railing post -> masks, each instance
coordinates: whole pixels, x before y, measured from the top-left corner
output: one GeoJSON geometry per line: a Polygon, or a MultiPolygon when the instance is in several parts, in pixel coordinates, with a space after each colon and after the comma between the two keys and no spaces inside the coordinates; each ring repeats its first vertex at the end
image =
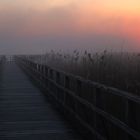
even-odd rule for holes
{"type": "Polygon", "coordinates": [[[40,64],[35,64],[31,59],[33,58],[25,58],[19,57],[18,60],[23,66],[29,74],[34,75],[33,77],[40,82],[41,88],[45,88],[41,85],[47,85],[45,87],[49,93],[49,95],[55,98],[55,102],[62,105],[65,109],[70,115],[75,117],[84,127],[92,133],[95,131],[95,133],[100,140],[118,140],[131,139],[138,140],[140,139],[139,135],[140,129],[140,123],[139,119],[140,115],[139,111],[140,107],[140,99],[132,95],[124,93],[115,89],[104,86],[100,84],[93,84],[93,82],[89,82],[80,78],[74,76],[72,77],[68,74],[61,72],[40,64]]]}

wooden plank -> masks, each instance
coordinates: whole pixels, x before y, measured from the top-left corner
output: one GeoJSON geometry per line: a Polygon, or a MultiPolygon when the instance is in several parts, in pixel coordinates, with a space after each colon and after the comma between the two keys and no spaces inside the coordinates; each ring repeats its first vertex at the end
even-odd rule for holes
{"type": "Polygon", "coordinates": [[[63,117],[57,112],[52,107],[50,104],[36,87],[34,87],[25,74],[13,63],[8,63],[4,65],[4,70],[1,83],[3,86],[0,87],[0,140],[34,140],[68,140],[80,140],[81,138],[74,132],[73,127],[69,124],[67,124],[63,117]]]}
{"type": "Polygon", "coordinates": [[[89,81],[83,79],[63,72],[57,71],[47,66],[44,66],[40,64],[36,64],[30,60],[21,58],[20,65],[22,65],[24,70],[39,84],[41,89],[48,91],[49,95],[53,97],[55,101],[56,101],[64,107],[71,116],[75,116],[79,122],[80,119],[82,123],[85,127],[85,128],[90,130],[97,134],[99,139],[112,139],[116,140],[121,139],[135,139],[140,140],[139,127],[139,113],[140,97],[117,89],[105,86],[95,82],[89,81]],[[91,86],[95,90],[89,91],[96,96],[92,96],[94,99],[85,98],[85,94],[88,92],[82,92],[87,90],[86,84],[91,86]],[[91,126],[92,120],[91,122],[92,113],[94,114],[95,118],[94,122],[96,127],[91,126]],[[49,72],[47,75],[42,73],[43,67],[47,67],[49,72]],[[75,87],[71,87],[71,78],[76,80],[75,87]],[[63,85],[59,83],[62,78],[64,80],[63,85]],[[37,69],[33,67],[35,65],[39,66],[37,69]],[[64,98],[59,98],[61,94],[64,98]],[[59,72],[59,76],[56,76],[58,72],[59,72]],[[131,115],[136,114],[134,117],[131,115]],[[53,71],[54,72],[50,72],[50,70],[53,71]],[[60,76],[63,75],[61,79],[60,76]],[[93,100],[95,102],[90,102],[93,100]],[[112,102],[114,103],[112,106],[112,102]],[[79,104],[79,106],[76,105],[79,104]],[[137,112],[136,110],[137,107],[137,112]]]}

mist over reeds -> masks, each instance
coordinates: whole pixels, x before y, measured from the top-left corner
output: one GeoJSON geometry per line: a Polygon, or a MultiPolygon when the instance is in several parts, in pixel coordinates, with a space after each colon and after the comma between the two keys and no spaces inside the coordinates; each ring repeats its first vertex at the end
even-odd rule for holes
{"type": "Polygon", "coordinates": [[[43,55],[34,55],[30,56],[30,59],[37,62],[47,65],[55,69],[63,71],[78,76],[82,77],[85,79],[100,83],[109,86],[114,87],[119,89],[137,94],[139,94],[138,93],[140,89],[140,77],[139,73],[140,69],[140,55],[139,53],[115,52],[109,52],[106,50],[100,53],[90,52],[87,51],[81,52],[77,50],[74,50],[73,53],[68,53],[60,51],[57,52],[52,50],[43,55]]]}

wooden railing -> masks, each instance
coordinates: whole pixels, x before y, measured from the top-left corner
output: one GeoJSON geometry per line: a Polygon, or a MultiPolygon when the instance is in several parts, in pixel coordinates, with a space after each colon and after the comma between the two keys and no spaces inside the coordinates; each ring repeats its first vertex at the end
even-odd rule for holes
{"type": "Polygon", "coordinates": [[[54,101],[55,102],[61,105],[63,109],[68,115],[73,118],[87,130],[95,139],[100,140],[140,140],[140,97],[132,94],[109,87],[90,81],[85,80],[79,77],[74,76],[70,74],[53,69],[48,66],[35,63],[25,57],[21,56],[16,56],[16,61],[31,77],[37,81],[41,88],[46,90],[48,96],[53,97],[54,101]]]}

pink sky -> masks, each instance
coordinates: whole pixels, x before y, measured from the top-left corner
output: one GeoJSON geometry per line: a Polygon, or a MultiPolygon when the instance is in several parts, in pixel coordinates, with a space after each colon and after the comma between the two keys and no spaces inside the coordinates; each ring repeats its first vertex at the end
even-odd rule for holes
{"type": "Polygon", "coordinates": [[[139,50],[139,46],[140,42],[139,38],[140,36],[140,0],[75,0],[11,0],[0,0],[0,40],[1,52],[5,53],[9,53],[10,48],[13,53],[27,52],[27,48],[33,53],[39,53],[43,50],[51,48],[57,49],[74,48],[84,48],[85,44],[85,49],[89,47],[98,51],[98,49],[120,49],[123,41],[127,42],[124,47],[129,50],[139,50]],[[108,48],[105,46],[111,46],[108,48]]]}

